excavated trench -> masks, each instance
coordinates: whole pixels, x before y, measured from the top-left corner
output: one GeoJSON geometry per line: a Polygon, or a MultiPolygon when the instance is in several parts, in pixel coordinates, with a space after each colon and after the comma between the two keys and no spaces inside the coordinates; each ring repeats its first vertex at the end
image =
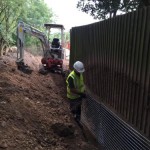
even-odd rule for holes
{"type": "MultiPolygon", "coordinates": [[[[0,149],[15,150],[31,150],[57,150],[96,150],[100,149],[96,142],[84,127],[84,133],[86,134],[86,138],[85,138],[82,130],[74,120],[69,110],[69,106],[66,97],[66,87],[64,78],[60,74],[56,74],[50,73],[46,75],[41,75],[35,70],[29,75],[23,73],[16,69],[15,60],[10,55],[4,57],[0,59],[0,149]]],[[[31,59],[27,54],[25,59],[31,59]]],[[[32,57],[32,61],[34,61],[34,57],[32,57]]]]}

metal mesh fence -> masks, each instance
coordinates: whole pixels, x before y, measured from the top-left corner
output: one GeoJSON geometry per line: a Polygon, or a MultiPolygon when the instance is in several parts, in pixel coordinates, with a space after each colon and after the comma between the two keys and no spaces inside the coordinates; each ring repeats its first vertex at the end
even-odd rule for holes
{"type": "Polygon", "coordinates": [[[88,128],[98,141],[102,147],[107,150],[149,150],[150,148],[150,142],[130,126],[122,120],[111,111],[103,104],[102,104],[91,97],[89,95],[88,98],[84,99],[82,107],[82,111],[81,120],[84,125],[88,128]]]}

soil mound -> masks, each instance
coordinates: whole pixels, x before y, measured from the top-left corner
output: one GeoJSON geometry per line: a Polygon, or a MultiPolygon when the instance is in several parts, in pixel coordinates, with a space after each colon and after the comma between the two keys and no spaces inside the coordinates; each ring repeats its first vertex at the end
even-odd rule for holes
{"type": "MultiPolygon", "coordinates": [[[[86,142],[82,134],[81,130],[73,119],[70,113],[68,103],[66,99],[66,87],[64,79],[61,75],[57,74],[40,75],[36,69],[29,75],[23,73],[16,69],[15,59],[14,55],[11,54],[0,59],[0,149],[15,150],[96,150],[96,148],[90,144],[86,142]]],[[[32,61],[30,63],[35,69],[38,65],[39,59],[37,58],[27,56],[29,57],[25,59],[32,61]],[[35,64],[35,59],[37,61],[35,64]]]]}

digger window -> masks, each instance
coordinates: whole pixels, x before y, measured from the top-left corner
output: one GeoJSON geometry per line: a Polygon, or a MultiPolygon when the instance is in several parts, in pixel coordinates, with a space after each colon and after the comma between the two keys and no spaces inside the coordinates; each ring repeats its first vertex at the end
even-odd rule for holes
{"type": "Polygon", "coordinates": [[[59,48],[60,46],[60,42],[58,38],[54,38],[52,42],[52,48],[59,48]]]}

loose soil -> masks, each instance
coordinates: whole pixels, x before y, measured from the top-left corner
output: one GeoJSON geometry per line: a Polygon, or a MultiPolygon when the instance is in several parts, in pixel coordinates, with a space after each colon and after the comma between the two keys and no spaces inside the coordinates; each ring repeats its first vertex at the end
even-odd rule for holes
{"type": "Polygon", "coordinates": [[[40,58],[34,57],[35,56],[28,57],[32,54],[26,54],[26,62],[30,62],[30,66],[35,70],[30,75],[20,72],[17,68],[15,62],[15,58],[14,54],[10,54],[1,58],[0,59],[0,149],[13,150],[98,150],[95,146],[85,139],[82,133],[82,131],[74,120],[69,110],[69,105],[66,98],[66,91],[65,80],[60,74],[56,74],[50,73],[46,75],[42,75],[38,73],[38,67],[40,63],[40,58]]]}

